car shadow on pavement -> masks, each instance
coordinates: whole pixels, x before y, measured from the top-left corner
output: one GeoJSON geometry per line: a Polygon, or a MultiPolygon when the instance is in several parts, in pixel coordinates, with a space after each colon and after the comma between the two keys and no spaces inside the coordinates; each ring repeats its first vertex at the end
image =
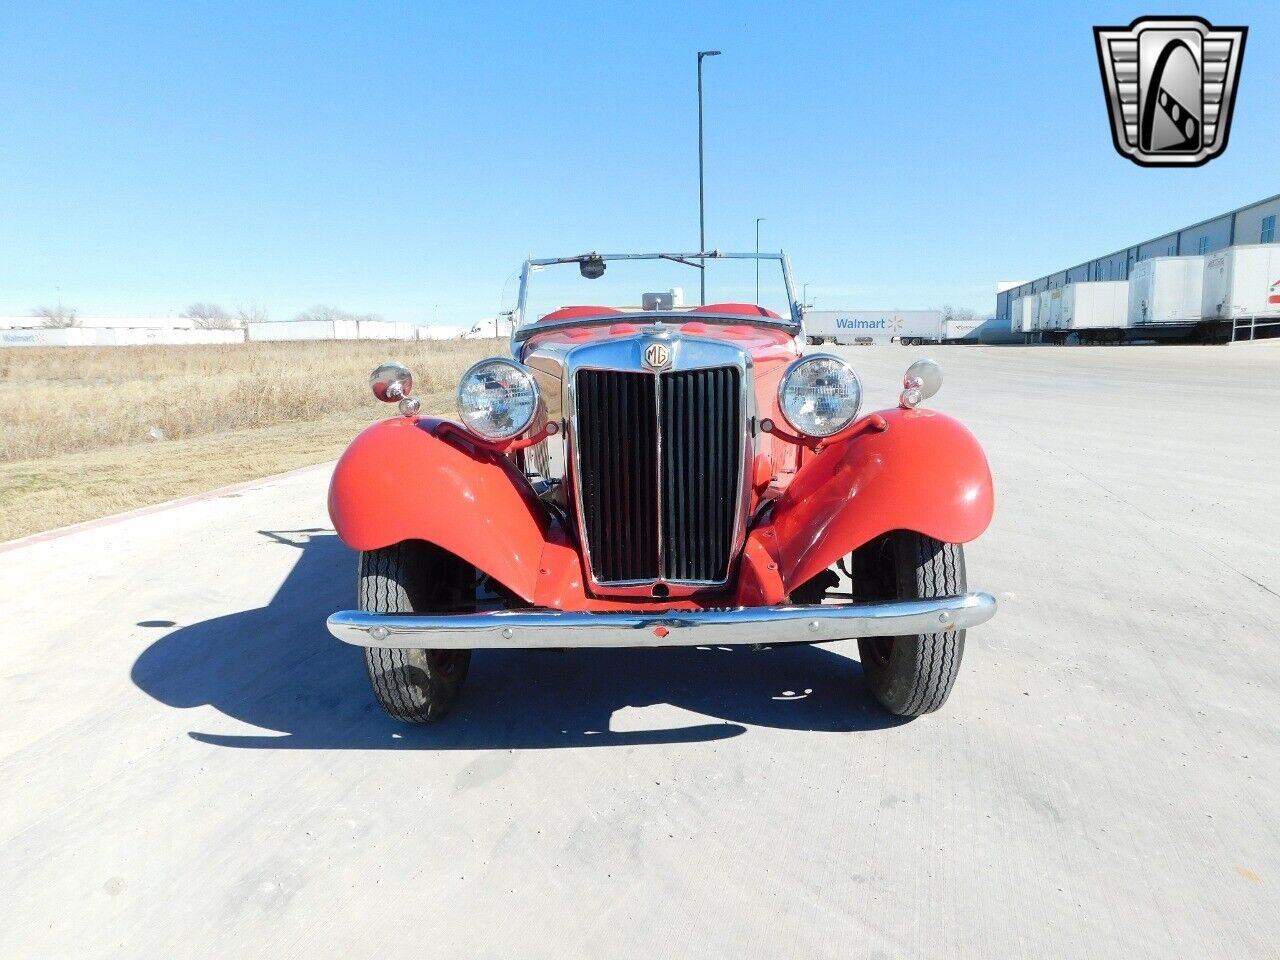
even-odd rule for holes
{"type": "MultiPolygon", "coordinates": [[[[329,611],[353,606],[355,557],[330,530],[262,532],[300,556],[269,604],[174,628],[139,655],[130,675],[139,689],[168,706],[187,709],[209,704],[225,715],[271,733],[190,733],[198,741],[230,747],[278,749],[493,749],[604,746],[712,741],[740,735],[752,726],[827,732],[884,729],[905,721],[884,713],[863,690],[859,663],[824,647],[792,646],[764,651],[737,649],[599,649],[568,651],[478,650],[459,705],[442,723],[422,726],[403,724],[386,717],[373,699],[360,650],[330,637],[323,623],[329,611]],[[652,725],[652,716],[627,711],[666,703],[710,720],[672,728],[610,730],[611,723],[631,728],[652,725]]],[[[163,624],[172,611],[149,611],[149,624],[163,624]]]]}

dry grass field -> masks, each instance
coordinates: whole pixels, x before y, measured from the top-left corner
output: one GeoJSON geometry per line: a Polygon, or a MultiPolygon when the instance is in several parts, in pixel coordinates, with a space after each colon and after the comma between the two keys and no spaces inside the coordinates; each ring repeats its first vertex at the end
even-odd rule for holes
{"type": "Polygon", "coordinates": [[[424,412],[451,411],[457,378],[467,365],[506,346],[492,341],[404,342],[255,343],[239,345],[16,349],[0,350],[0,541],[335,458],[359,428],[394,411],[373,399],[367,385],[368,372],[390,356],[411,366],[424,412]]]}

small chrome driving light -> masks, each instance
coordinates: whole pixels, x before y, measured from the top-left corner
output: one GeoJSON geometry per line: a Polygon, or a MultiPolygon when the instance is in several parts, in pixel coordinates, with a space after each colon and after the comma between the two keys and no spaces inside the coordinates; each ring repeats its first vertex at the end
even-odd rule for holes
{"type": "Polygon", "coordinates": [[[904,389],[900,397],[900,406],[905,409],[915,408],[938,392],[941,386],[943,377],[940,365],[935,361],[928,359],[921,359],[911,364],[906,371],[903,383],[904,389]]]}
{"type": "Polygon", "coordinates": [[[375,368],[369,378],[370,386],[375,397],[382,402],[396,403],[409,395],[412,389],[412,375],[407,367],[396,361],[387,361],[375,368]]]}
{"type": "Polygon", "coordinates": [[[460,418],[468,429],[486,440],[501,441],[514,438],[525,432],[533,422],[539,407],[539,394],[536,381],[528,369],[514,361],[502,358],[491,358],[476,363],[463,374],[457,392],[457,402],[460,418]]]}
{"type": "Polygon", "coordinates": [[[851,424],[857,416],[861,402],[861,386],[858,377],[848,363],[838,357],[825,354],[814,354],[797,359],[784,373],[779,386],[779,408],[787,423],[800,434],[811,437],[824,438],[836,434],[851,424]]]}

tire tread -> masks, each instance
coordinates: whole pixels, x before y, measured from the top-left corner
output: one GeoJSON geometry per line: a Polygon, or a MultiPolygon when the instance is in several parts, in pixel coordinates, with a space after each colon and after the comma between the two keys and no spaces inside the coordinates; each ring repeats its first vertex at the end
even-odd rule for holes
{"type": "MultiPolygon", "coordinates": [[[[439,690],[420,704],[413,702],[403,678],[415,671],[424,671],[430,676],[433,669],[426,660],[425,651],[396,648],[364,647],[364,659],[374,693],[381,706],[393,718],[408,723],[421,723],[439,719],[449,711],[466,671],[466,664],[454,689],[441,696],[439,690]]],[[[357,571],[358,609],[389,613],[414,613],[415,605],[408,588],[411,576],[427,572],[416,567],[415,542],[403,542],[385,548],[360,553],[357,571]]]]}
{"type": "MultiPolygon", "coordinates": [[[[862,645],[864,672],[875,693],[888,710],[906,716],[917,716],[937,710],[945,703],[953,687],[963,654],[965,631],[949,634],[935,633],[893,638],[896,649],[887,666],[868,667],[869,644],[862,645]],[[899,696],[894,689],[903,684],[906,688],[899,696]]],[[[943,542],[913,531],[896,531],[891,537],[899,584],[898,597],[937,597],[965,593],[967,586],[962,545],[943,542]]]]}

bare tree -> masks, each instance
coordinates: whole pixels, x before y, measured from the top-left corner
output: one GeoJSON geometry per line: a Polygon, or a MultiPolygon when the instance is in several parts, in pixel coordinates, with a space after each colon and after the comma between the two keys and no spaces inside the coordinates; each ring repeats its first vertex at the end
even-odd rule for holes
{"type": "Polygon", "coordinates": [[[374,321],[382,319],[378,314],[354,314],[344,309],[325,305],[317,305],[301,312],[292,319],[296,321],[322,321],[326,322],[339,321],[374,321]]]}
{"type": "Polygon", "coordinates": [[[967,308],[959,308],[949,305],[944,305],[941,309],[944,322],[956,321],[961,322],[975,322],[979,320],[977,313],[971,309],[967,308]]]}
{"type": "Polygon", "coordinates": [[[191,304],[180,316],[193,320],[197,329],[233,329],[237,327],[235,319],[224,309],[216,304],[198,302],[191,304]]]}
{"type": "Polygon", "coordinates": [[[50,328],[66,328],[79,326],[76,309],[65,307],[60,303],[54,307],[44,306],[38,306],[32,312],[33,316],[41,318],[42,326],[50,328]]]}
{"type": "Polygon", "coordinates": [[[266,309],[255,301],[245,305],[237,306],[235,316],[240,326],[245,326],[249,323],[269,321],[270,317],[266,309]]]}

